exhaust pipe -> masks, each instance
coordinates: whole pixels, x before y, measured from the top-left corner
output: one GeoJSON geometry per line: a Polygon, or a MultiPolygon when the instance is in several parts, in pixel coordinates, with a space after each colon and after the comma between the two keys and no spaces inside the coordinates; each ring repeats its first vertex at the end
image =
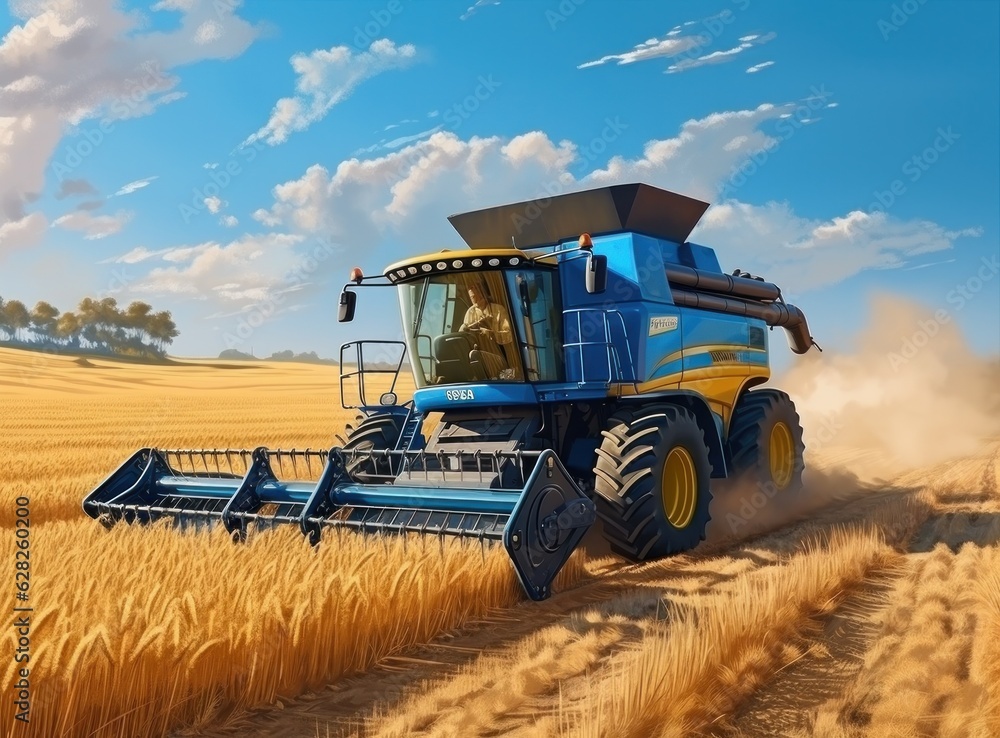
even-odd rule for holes
{"type": "Polygon", "coordinates": [[[674,302],[679,305],[761,319],[770,326],[785,328],[789,346],[794,353],[803,354],[816,344],[810,334],[805,316],[801,310],[795,306],[781,302],[756,302],[739,297],[719,295],[674,288],[672,291],[674,302]]]}

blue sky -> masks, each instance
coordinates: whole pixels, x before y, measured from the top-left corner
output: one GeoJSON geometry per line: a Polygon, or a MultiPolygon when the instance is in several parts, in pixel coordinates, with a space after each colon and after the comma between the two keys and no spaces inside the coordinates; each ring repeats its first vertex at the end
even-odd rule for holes
{"type": "Polygon", "coordinates": [[[846,347],[869,319],[868,298],[876,292],[897,293],[955,318],[978,353],[1000,352],[998,88],[998,5],[993,2],[842,2],[836,3],[540,1],[461,2],[238,2],[234,0],[170,0],[136,3],[13,0],[0,14],[0,104],[0,296],[71,308],[87,294],[146,300],[173,313],[181,332],[173,353],[210,356],[231,347],[264,355],[287,348],[333,356],[344,340],[397,336],[396,302],[364,293],[355,325],[336,325],[336,296],[352,265],[374,273],[393,260],[426,251],[463,246],[445,218],[455,212],[620,181],[645,181],[713,202],[693,239],[717,249],[724,269],[746,268],[777,281],[810,318],[813,334],[824,347],[846,347]]]}

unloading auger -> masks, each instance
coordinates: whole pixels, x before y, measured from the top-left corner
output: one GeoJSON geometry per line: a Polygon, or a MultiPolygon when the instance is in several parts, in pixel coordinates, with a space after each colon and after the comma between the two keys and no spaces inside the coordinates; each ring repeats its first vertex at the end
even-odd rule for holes
{"type": "Polygon", "coordinates": [[[238,540],[252,529],[296,524],[313,545],[331,528],[376,533],[447,535],[502,543],[529,598],[545,599],[557,574],[597,518],[613,551],[638,562],[690,549],[703,539],[709,517],[710,479],[739,475],[781,493],[799,486],[802,472],[802,428],[787,394],[758,386],[769,378],[767,327],[785,327],[792,351],[803,354],[814,345],[802,311],[785,303],[777,286],[742,272],[722,274],[714,250],[686,241],[708,204],[642,184],[614,186],[456,215],[449,218],[471,250],[437,252],[394,264],[370,279],[355,268],[340,297],[340,322],[353,320],[359,287],[385,287],[398,292],[405,341],[357,341],[341,346],[341,404],[361,413],[344,444],[326,450],[140,449],[84,499],[84,511],[110,526],[119,521],[144,524],[168,517],[183,526],[222,525],[238,540]],[[417,386],[411,401],[400,404],[394,387],[407,362],[417,386]],[[365,361],[365,348],[384,359],[386,351],[398,351],[395,363],[365,361]],[[389,387],[374,403],[366,397],[373,383],[389,387]],[[424,421],[437,415],[433,431],[424,421]]]}

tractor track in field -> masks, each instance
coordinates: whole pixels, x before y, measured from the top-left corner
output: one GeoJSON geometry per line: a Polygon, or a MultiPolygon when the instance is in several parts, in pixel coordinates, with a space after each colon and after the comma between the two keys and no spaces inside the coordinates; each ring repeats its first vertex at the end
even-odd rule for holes
{"type": "MultiPolygon", "coordinates": [[[[810,534],[863,523],[874,509],[916,493],[916,489],[889,487],[879,490],[856,487],[837,496],[829,495],[819,505],[784,511],[785,525],[761,516],[739,536],[724,533],[725,510],[737,510],[743,500],[739,490],[716,491],[715,520],[705,544],[689,554],[646,564],[607,563],[578,585],[540,603],[525,602],[500,610],[422,645],[387,658],[365,673],[339,680],[320,691],[287,702],[278,707],[233,717],[198,736],[236,736],[365,735],[367,722],[373,715],[392,716],[404,702],[454,681],[455,697],[444,697],[432,709],[446,714],[452,703],[463,704],[479,699],[488,713],[492,704],[503,705],[503,711],[490,718],[497,734],[515,733],[530,726],[540,713],[551,714],[561,696],[573,700],[585,697],[592,672],[603,667],[610,656],[641,641],[647,625],[660,619],[663,598],[674,600],[703,595],[748,573],[781,563],[782,555],[796,550],[810,534]],[[507,674],[507,678],[518,680],[521,699],[512,698],[502,677],[477,681],[467,674],[478,659],[496,657],[503,673],[502,660],[531,647],[546,653],[547,663],[528,663],[524,673],[507,674]]],[[[460,735],[464,731],[435,726],[432,732],[460,735]]]]}
{"type": "Polygon", "coordinates": [[[790,665],[757,691],[711,735],[726,738],[762,738],[766,736],[961,735],[996,735],[1000,725],[980,722],[979,707],[986,688],[969,672],[974,650],[984,639],[977,636],[977,615],[968,595],[984,557],[996,557],[1000,536],[1000,497],[997,492],[1000,443],[991,451],[928,475],[928,489],[935,499],[932,512],[908,541],[901,569],[869,580],[847,596],[836,610],[820,620],[802,659],[790,665]]]}

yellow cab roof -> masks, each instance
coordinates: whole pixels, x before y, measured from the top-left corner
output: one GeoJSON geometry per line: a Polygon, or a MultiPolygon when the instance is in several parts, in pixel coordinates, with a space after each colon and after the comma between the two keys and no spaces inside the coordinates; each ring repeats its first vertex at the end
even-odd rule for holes
{"type": "Polygon", "coordinates": [[[436,272],[471,271],[509,266],[517,266],[528,262],[539,255],[510,247],[482,248],[466,250],[444,250],[409,258],[392,264],[385,268],[383,274],[392,281],[403,281],[436,272]],[[432,270],[422,269],[423,265],[432,265],[432,270]]]}

